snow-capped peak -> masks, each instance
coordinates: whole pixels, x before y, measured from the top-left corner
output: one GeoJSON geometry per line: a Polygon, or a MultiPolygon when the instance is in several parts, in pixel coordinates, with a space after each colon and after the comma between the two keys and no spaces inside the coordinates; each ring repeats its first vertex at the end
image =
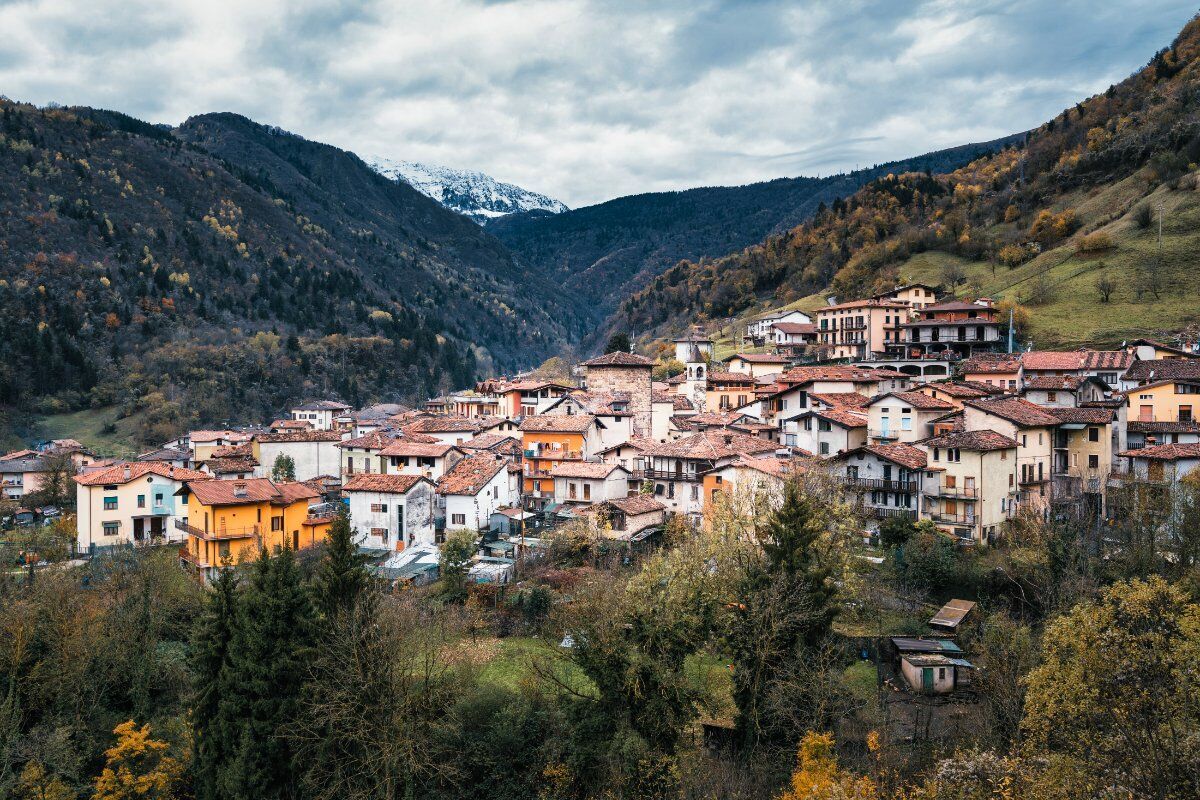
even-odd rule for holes
{"type": "Polygon", "coordinates": [[[395,160],[377,156],[366,159],[366,163],[377,172],[390,179],[404,182],[448,208],[468,216],[480,223],[490,219],[524,211],[541,210],[558,213],[569,209],[559,201],[514,185],[498,181],[484,173],[415,162],[395,160]]]}

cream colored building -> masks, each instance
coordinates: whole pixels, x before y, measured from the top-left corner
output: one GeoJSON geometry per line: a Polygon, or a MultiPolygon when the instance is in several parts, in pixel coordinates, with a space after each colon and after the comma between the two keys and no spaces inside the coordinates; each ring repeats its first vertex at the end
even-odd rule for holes
{"type": "Polygon", "coordinates": [[[208,477],[205,473],[176,467],[159,462],[134,462],[121,464],[75,476],[77,519],[77,548],[80,553],[92,552],[96,547],[109,547],[117,545],[141,545],[186,540],[186,535],[174,525],[177,520],[186,523],[188,511],[186,495],[182,500],[177,496],[187,480],[201,480],[208,477]]]}
{"type": "Polygon", "coordinates": [[[837,359],[841,358],[860,359],[868,357],[873,353],[884,353],[889,346],[899,342],[900,326],[909,319],[910,309],[906,303],[877,300],[859,300],[826,307],[816,311],[817,346],[826,358],[837,359]]]}
{"type": "Polygon", "coordinates": [[[1017,493],[1016,470],[1018,444],[1014,439],[991,430],[956,431],[925,440],[916,445],[927,452],[928,477],[922,489],[925,496],[921,514],[947,533],[982,544],[993,542],[1002,532],[1002,524],[1015,513],[1017,493]]]}

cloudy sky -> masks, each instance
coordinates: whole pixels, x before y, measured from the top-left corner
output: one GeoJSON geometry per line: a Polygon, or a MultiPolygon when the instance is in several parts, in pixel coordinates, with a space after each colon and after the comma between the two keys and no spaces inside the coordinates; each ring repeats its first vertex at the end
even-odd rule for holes
{"type": "Polygon", "coordinates": [[[1196,9],[1195,0],[988,0],[747,2],[622,0],[394,0],[390,2],[312,2],[308,0],[0,0],[0,94],[35,103],[83,104],[118,109],[150,121],[172,123],[206,111],[231,111],[357,152],[476,169],[579,206],[630,193],[835,172],[1026,129],[1129,74],[1172,38],[1196,9]]]}

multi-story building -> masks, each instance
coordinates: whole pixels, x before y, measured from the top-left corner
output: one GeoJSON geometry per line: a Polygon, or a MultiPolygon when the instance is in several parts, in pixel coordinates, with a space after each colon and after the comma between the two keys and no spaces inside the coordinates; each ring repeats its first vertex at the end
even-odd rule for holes
{"type": "Polygon", "coordinates": [[[1194,379],[1166,379],[1138,386],[1123,393],[1126,400],[1128,421],[1145,423],[1160,422],[1191,422],[1200,418],[1200,374],[1194,379]]]}
{"type": "Polygon", "coordinates": [[[739,353],[725,359],[724,363],[730,372],[744,374],[754,378],[767,375],[775,375],[784,371],[790,362],[788,358],[778,355],[759,353],[739,353]]]}
{"type": "Polygon", "coordinates": [[[917,311],[913,320],[902,323],[900,340],[891,350],[912,357],[967,358],[977,352],[995,350],[1001,342],[999,314],[989,301],[981,299],[973,302],[951,301],[926,306],[917,311]]]}
{"type": "Polygon", "coordinates": [[[1113,410],[1100,407],[1054,407],[1045,409],[1060,422],[1054,433],[1052,476],[1052,501],[1057,508],[1073,507],[1078,511],[1100,519],[1103,515],[1108,482],[1113,462],[1113,410]]]}
{"type": "Polygon", "coordinates": [[[554,499],[557,504],[582,505],[623,498],[629,495],[631,471],[617,463],[573,461],[562,461],[551,468],[551,475],[554,480],[554,499]]]}
{"type": "Polygon", "coordinates": [[[816,311],[817,346],[825,357],[833,359],[865,359],[874,354],[883,354],[899,342],[900,325],[907,320],[910,310],[908,304],[878,300],[858,300],[825,307],[816,311]]]}
{"type": "Polygon", "coordinates": [[[762,438],[738,433],[725,429],[710,429],[671,442],[651,444],[641,453],[645,466],[645,478],[653,483],[654,496],[670,510],[697,518],[703,509],[703,480],[706,473],[742,455],[759,456],[773,456],[778,445],[762,438]]]}
{"type": "Polygon", "coordinates": [[[521,421],[524,474],[524,492],[534,500],[544,503],[554,496],[554,481],[552,470],[558,463],[566,461],[582,461],[603,449],[601,432],[596,417],[584,414],[558,414],[527,417],[521,421]]]}
{"type": "Polygon", "coordinates": [[[1018,390],[1021,377],[1020,355],[1000,353],[979,353],[964,361],[960,367],[960,373],[963,380],[986,385],[1013,392],[1018,390]]]}
{"type": "Polygon", "coordinates": [[[342,440],[342,434],[336,430],[317,429],[279,433],[256,433],[251,440],[252,457],[258,462],[257,477],[270,477],[277,460],[281,457],[290,458],[294,467],[294,480],[306,481],[324,475],[338,475],[341,467],[342,452],[337,446],[342,440]]]}
{"type": "Polygon", "coordinates": [[[518,506],[520,502],[520,474],[517,467],[505,458],[488,453],[480,453],[461,460],[437,482],[437,490],[444,517],[444,530],[471,530],[482,531],[488,529],[492,514],[499,509],[518,506]]]}
{"type": "Polygon", "coordinates": [[[403,437],[393,441],[379,451],[380,472],[393,475],[420,475],[435,481],[452,469],[465,453],[459,446],[450,445],[440,441],[430,442],[415,442],[403,437]]]}
{"type": "Polygon", "coordinates": [[[878,395],[867,403],[868,437],[873,444],[911,443],[929,436],[931,432],[930,426],[933,420],[955,410],[953,403],[916,391],[899,392],[889,392],[878,395]]]}
{"type": "Polygon", "coordinates": [[[348,507],[358,546],[367,549],[400,550],[413,545],[429,545],[435,543],[435,511],[437,507],[436,487],[433,481],[421,475],[356,474],[350,477],[341,488],[348,507]]]}
{"type": "Polygon", "coordinates": [[[652,430],[653,402],[652,372],[654,363],[640,355],[614,351],[583,362],[579,365],[586,370],[586,384],[589,392],[626,393],[629,399],[628,409],[632,414],[631,436],[649,436],[652,430]]]}
{"type": "Polygon", "coordinates": [[[902,285],[890,290],[874,295],[869,299],[875,300],[902,303],[917,311],[937,303],[937,297],[935,288],[925,284],[914,283],[902,285]]]}
{"type": "Polygon", "coordinates": [[[753,317],[746,327],[745,340],[760,347],[771,339],[773,325],[778,324],[801,324],[810,325],[813,321],[809,315],[799,310],[785,310],[779,309],[753,317]]]}
{"type": "Polygon", "coordinates": [[[926,475],[928,455],[924,450],[906,443],[864,445],[838,455],[836,460],[841,470],[840,483],[859,498],[859,511],[876,525],[883,520],[894,517],[915,521],[920,517],[922,507],[922,486],[926,475]]]}
{"type": "Polygon", "coordinates": [[[1094,378],[1103,383],[1108,390],[1121,388],[1125,375],[1137,360],[1134,354],[1125,350],[1112,351],[1078,350],[1074,351],[1029,351],[1021,354],[1022,378],[1025,383],[1038,378],[1059,378],[1063,377],[1094,378]]]}
{"type": "Polygon", "coordinates": [[[1076,407],[1103,401],[1110,389],[1108,385],[1098,378],[1075,375],[1030,377],[1026,375],[1022,381],[1021,396],[1033,403],[1045,407],[1076,407]]]}
{"type": "Polygon", "coordinates": [[[140,545],[184,540],[185,534],[174,526],[175,520],[187,518],[187,495],[177,496],[186,481],[204,479],[208,476],[200,472],[153,461],[120,464],[74,476],[76,486],[77,546],[79,552],[91,552],[94,548],[118,545],[140,545]]]}
{"type": "Polygon", "coordinates": [[[798,448],[821,457],[835,456],[864,445],[867,441],[868,429],[868,416],[860,410],[844,406],[828,406],[819,404],[814,407],[786,419],[782,428],[783,442],[786,446],[798,448]]]}
{"type": "Polygon", "coordinates": [[[1053,464],[1052,454],[1056,431],[1061,421],[1049,411],[1018,397],[1003,397],[966,401],[963,410],[965,431],[991,430],[1014,439],[1018,444],[1014,471],[1018,488],[1018,502],[1043,510],[1048,510],[1051,489],[1050,480],[1053,464]]]}
{"type": "Polygon", "coordinates": [[[922,441],[917,446],[928,454],[927,471],[930,475],[922,489],[924,496],[922,516],[933,521],[939,528],[960,538],[983,544],[992,542],[1000,534],[1003,523],[1014,515],[1018,490],[1016,484],[1017,441],[993,430],[968,430],[948,433],[922,441]]]}
{"type": "Polygon", "coordinates": [[[180,551],[181,562],[206,581],[211,580],[222,567],[256,560],[261,550],[289,547],[296,550],[311,547],[324,541],[333,518],[333,510],[320,503],[321,492],[308,484],[295,482],[274,482],[266,478],[248,478],[244,480],[194,480],[186,482],[183,491],[187,497],[187,515],[185,520],[176,519],[175,526],[187,535],[187,543],[180,551]]]}
{"type": "Polygon", "coordinates": [[[771,336],[770,340],[774,350],[777,354],[791,358],[801,358],[807,355],[812,347],[817,344],[819,333],[817,326],[811,323],[779,322],[771,325],[771,336]]]}
{"type": "Polygon", "coordinates": [[[325,400],[320,400],[302,403],[290,409],[290,415],[293,420],[305,421],[311,424],[312,428],[319,430],[331,430],[335,428],[335,418],[347,413],[352,410],[351,406],[337,401],[325,400]]]}

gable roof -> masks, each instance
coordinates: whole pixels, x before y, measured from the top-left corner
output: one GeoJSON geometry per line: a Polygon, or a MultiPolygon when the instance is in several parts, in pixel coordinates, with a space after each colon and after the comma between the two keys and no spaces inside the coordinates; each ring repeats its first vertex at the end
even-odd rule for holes
{"type": "Polygon", "coordinates": [[[873,382],[891,379],[911,377],[892,369],[886,368],[872,369],[846,365],[828,365],[824,366],[808,366],[789,369],[780,375],[779,381],[788,384],[802,384],[820,380],[827,381],[873,382]]]}
{"type": "Polygon", "coordinates": [[[587,432],[596,422],[594,415],[586,414],[571,415],[565,414],[544,414],[525,417],[520,424],[519,429],[524,432],[574,433],[581,434],[587,432]]]}
{"type": "Polygon", "coordinates": [[[643,450],[643,455],[654,457],[667,457],[702,460],[712,460],[742,454],[773,453],[778,445],[762,438],[734,432],[727,429],[710,429],[670,442],[655,444],[643,450]]]}
{"type": "Polygon", "coordinates": [[[379,456],[414,457],[443,457],[452,451],[457,450],[456,446],[441,442],[424,443],[403,438],[395,440],[379,451],[379,456]]]}
{"type": "Polygon", "coordinates": [[[1144,382],[1156,382],[1168,380],[1200,380],[1200,359],[1190,358],[1170,358],[1161,359],[1140,360],[1132,364],[1125,375],[1126,380],[1144,382]]]}
{"type": "Polygon", "coordinates": [[[509,465],[505,459],[490,454],[480,453],[462,459],[437,482],[438,490],[442,495],[457,495],[472,496],[476,495],[500,472],[509,465]]]}
{"type": "Polygon", "coordinates": [[[1111,424],[1114,418],[1113,410],[1101,407],[1048,407],[1043,409],[1063,423],[1096,425],[1111,424]]]}
{"type": "Polygon", "coordinates": [[[291,410],[308,411],[319,411],[323,410],[334,411],[344,411],[352,409],[350,405],[338,401],[326,400],[317,400],[315,401],[309,401],[293,406],[291,410]]]}
{"type": "Polygon", "coordinates": [[[1183,459],[1191,459],[1200,458],[1200,443],[1188,443],[1184,444],[1163,444],[1145,447],[1140,449],[1121,451],[1118,456],[1128,458],[1138,458],[1151,460],[1172,461],[1183,459]]]}
{"type": "Polygon", "coordinates": [[[809,392],[807,396],[833,408],[853,409],[866,408],[873,398],[858,392],[831,392],[825,393],[809,392]]]}
{"type": "Polygon", "coordinates": [[[356,474],[348,479],[342,487],[342,491],[368,491],[401,494],[406,493],[419,483],[424,482],[433,485],[426,477],[419,475],[356,474]]]}
{"type": "Polygon", "coordinates": [[[975,431],[956,431],[928,438],[918,443],[925,447],[948,448],[964,449],[979,451],[991,451],[1017,448],[1017,442],[1013,439],[991,430],[977,430],[975,431]]]}
{"type": "Polygon", "coordinates": [[[641,355],[619,351],[615,351],[581,362],[580,366],[589,367],[616,367],[653,368],[653,361],[641,355]]]}
{"type": "Polygon", "coordinates": [[[818,329],[814,323],[780,322],[776,322],[770,326],[785,334],[791,335],[804,334],[816,334],[818,329]]]}
{"type": "Polygon", "coordinates": [[[122,485],[139,479],[148,475],[153,475],[179,481],[202,480],[209,478],[207,474],[199,471],[175,467],[159,461],[140,461],[127,464],[116,464],[107,468],[72,477],[81,486],[108,485],[122,485]]]}
{"type": "Polygon", "coordinates": [[[222,505],[237,505],[264,502],[270,502],[276,504],[289,504],[299,500],[320,497],[320,492],[304,483],[292,482],[282,482],[276,483],[267,478],[248,478],[240,480],[224,480],[209,478],[187,481],[187,488],[202,504],[211,506],[222,505]],[[243,496],[238,496],[239,486],[244,492],[243,496]]]}
{"type": "MultiPolygon", "coordinates": [[[[927,388],[941,392],[957,399],[971,399],[985,397],[995,393],[994,391],[987,391],[971,382],[953,381],[927,382],[913,391],[918,391],[927,388]]],[[[987,387],[994,390],[995,387],[987,387]]]]}
{"type": "Polygon", "coordinates": [[[857,413],[847,408],[839,407],[840,408],[811,409],[789,418],[789,421],[813,417],[826,420],[841,427],[852,429],[867,427],[868,421],[865,414],[857,413]]]}
{"type": "Polygon", "coordinates": [[[626,468],[614,463],[603,463],[579,461],[560,461],[551,470],[551,477],[556,477],[590,479],[605,479],[615,470],[630,471],[626,468]]]}
{"type": "Polygon", "coordinates": [[[964,361],[960,368],[960,372],[965,375],[970,374],[983,374],[1014,373],[1018,371],[1021,365],[1021,361],[1019,355],[987,353],[974,355],[964,361]]]}
{"type": "Polygon", "coordinates": [[[873,405],[889,397],[895,398],[908,405],[919,410],[941,411],[952,411],[956,407],[950,402],[916,391],[894,391],[878,395],[869,401],[868,405],[873,405]]]}
{"type": "Polygon", "coordinates": [[[995,398],[964,400],[964,405],[1001,418],[1021,427],[1057,426],[1059,420],[1042,407],[1018,397],[1000,397],[995,398]]]}
{"type": "Polygon", "coordinates": [[[890,444],[874,444],[864,445],[845,452],[837,456],[837,460],[846,460],[850,455],[861,452],[870,453],[880,458],[912,470],[919,470],[927,467],[927,453],[919,448],[907,443],[892,443],[890,444]]]}

